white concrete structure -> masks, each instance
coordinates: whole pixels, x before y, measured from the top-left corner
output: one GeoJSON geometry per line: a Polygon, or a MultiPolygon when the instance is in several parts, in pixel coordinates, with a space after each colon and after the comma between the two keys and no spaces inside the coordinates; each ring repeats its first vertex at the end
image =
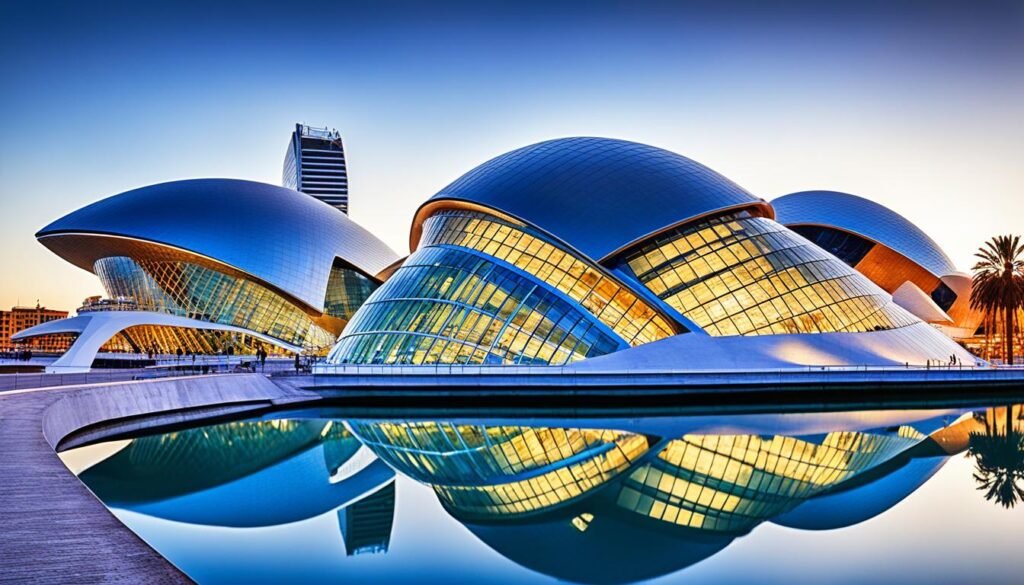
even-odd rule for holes
{"type": "MultiPolygon", "coordinates": [[[[78,336],[70,349],[54,362],[46,366],[46,373],[77,373],[89,371],[101,347],[120,332],[135,326],[158,326],[200,330],[225,331],[254,336],[272,345],[280,345],[280,342],[267,336],[233,326],[191,319],[170,314],[147,311],[105,311],[85,314],[70,318],[45,323],[22,331],[11,337],[15,342],[43,335],[62,334],[74,334],[78,336]]],[[[285,349],[295,352],[301,351],[301,347],[286,345],[285,349]]]]}

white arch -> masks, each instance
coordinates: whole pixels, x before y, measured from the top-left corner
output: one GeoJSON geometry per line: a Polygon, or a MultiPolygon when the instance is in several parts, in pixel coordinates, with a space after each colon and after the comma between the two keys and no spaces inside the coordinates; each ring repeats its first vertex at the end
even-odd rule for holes
{"type": "Polygon", "coordinates": [[[145,325],[234,332],[249,335],[292,352],[300,353],[302,348],[244,328],[199,320],[163,313],[144,311],[106,311],[85,314],[70,318],[47,322],[19,332],[12,336],[12,341],[20,341],[44,335],[61,334],[78,334],[77,338],[70,348],[57,360],[46,367],[46,373],[71,373],[88,372],[101,347],[118,333],[131,327],[145,325]]]}

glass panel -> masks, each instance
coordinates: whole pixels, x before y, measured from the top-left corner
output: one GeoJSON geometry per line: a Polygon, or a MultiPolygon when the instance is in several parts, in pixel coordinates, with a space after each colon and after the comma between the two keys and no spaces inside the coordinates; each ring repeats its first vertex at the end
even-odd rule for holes
{"type": "Polygon", "coordinates": [[[713,335],[730,335],[869,331],[898,328],[917,322],[913,317],[892,302],[891,297],[853,269],[774,221],[741,213],[678,228],[661,235],[625,256],[624,261],[641,282],[661,298],[713,335]]]}
{"type": "Polygon", "coordinates": [[[369,299],[351,320],[338,344],[328,358],[331,363],[376,364],[490,363],[499,364],[560,364],[622,349],[626,345],[600,325],[598,319],[524,274],[497,264],[471,251],[445,246],[429,246],[418,249],[369,299]]]}
{"type": "Polygon", "coordinates": [[[673,335],[675,331],[669,321],[652,308],[644,314],[645,320],[640,322],[626,316],[627,310],[635,303],[646,304],[627,288],[614,280],[597,267],[548,241],[540,234],[483,213],[458,210],[444,210],[425,220],[420,246],[452,245],[473,249],[509,263],[565,294],[588,310],[632,346],[643,344],[673,335]]]}
{"type": "Polygon", "coordinates": [[[312,352],[327,352],[337,336],[315,324],[309,315],[284,298],[259,284],[224,274],[208,268],[181,261],[161,260],[136,260],[126,257],[110,257],[97,260],[94,269],[111,298],[134,299],[139,310],[168,313],[198,320],[235,326],[263,334],[296,346],[301,346],[312,352]]]}

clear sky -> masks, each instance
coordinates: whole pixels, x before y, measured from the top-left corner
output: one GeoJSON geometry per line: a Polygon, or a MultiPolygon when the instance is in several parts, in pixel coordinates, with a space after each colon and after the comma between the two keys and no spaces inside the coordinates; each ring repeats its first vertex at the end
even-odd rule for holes
{"type": "Polygon", "coordinates": [[[973,250],[991,235],[1024,231],[1024,2],[1012,1],[709,2],[695,3],[596,2],[368,3],[359,8],[335,3],[185,3],[13,2],[0,2],[0,307],[36,303],[73,310],[86,295],[102,293],[97,279],[48,252],[32,236],[41,226],[94,200],[145,184],[194,177],[233,177],[279,183],[287,140],[295,122],[336,127],[343,133],[349,160],[352,217],[400,251],[407,251],[408,224],[416,205],[470,168],[502,152],[540,140],[571,135],[609,136],[657,145],[700,161],[766,199],[802,189],[835,189],[869,197],[904,214],[940,242],[961,269],[970,268],[973,250]]]}

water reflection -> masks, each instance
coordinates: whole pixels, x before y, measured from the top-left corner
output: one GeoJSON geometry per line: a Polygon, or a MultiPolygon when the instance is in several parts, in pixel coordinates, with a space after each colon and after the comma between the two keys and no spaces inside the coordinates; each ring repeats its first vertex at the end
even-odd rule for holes
{"type": "Polygon", "coordinates": [[[370,453],[339,421],[307,420],[272,420],[256,422],[236,422],[135,439],[116,453],[81,472],[79,477],[109,507],[188,524],[237,528],[255,528],[288,524],[330,512],[337,513],[338,529],[348,555],[388,550],[395,499],[394,472],[370,453]]]}
{"type": "Polygon", "coordinates": [[[714,554],[764,521],[776,519],[787,527],[836,528],[863,520],[890,507],[923,483],[948,457],[925,433],[938,427],[943,433],[947,415],[915,424],[859,431],[839,431],[807,436],[731,434],[687,434],[678,438],[663,438],[613,430],[472,425],[437,422],[358,422],[350,425],[355,435],[397,471],[430,485],[445,509],[488,545],[510,559],[539,572],[567,580],[592,583],[628,582],[674,572],[714,554]],[[829,502],[823,506],[813,505],[815,499],[829,502]]]}
{"type": "Polygon", "coordinates": [[[974,478],[978,485],[978,489],[985,492],[985,498],[1007,508],[1011,508],[1024,497],[1024,407],[1017,405],[989,409],[974,414],[974,420],[980,428],[970,431],[968,455],[975,459],[976,468],[974,478]]]}
{"type": "MultiPolygon", "coordinates": [[[[780,415],[699,421],[563,421],[550,423],[395,420],[288,419],[230,423],[136,439],[114,452],[102,451],[79,476],[111,508],[184,525],[254,529],[296,524],[330,515],[346,556],[390,551],[401,492],[396,487],[395,472],[429,487],[445,512],[482,543],[518,565],[544,575],[582,583],[622,583],[671,574],[713,556],[764,522],[804,530],[832,530],[854,525],[887,512],[922,486],[955,455],[966,452],[976,463],[974,478],[987,499],[1009,508],[1024,496],[1024,408],[1012,405],[984,410],[842,415],[780,415]]],[[[188,554],[164,550],[165,554],[189,572],[188,554]]],[[[335,576],[346,573],[343,564],[330,566],[335,576]]]]}

